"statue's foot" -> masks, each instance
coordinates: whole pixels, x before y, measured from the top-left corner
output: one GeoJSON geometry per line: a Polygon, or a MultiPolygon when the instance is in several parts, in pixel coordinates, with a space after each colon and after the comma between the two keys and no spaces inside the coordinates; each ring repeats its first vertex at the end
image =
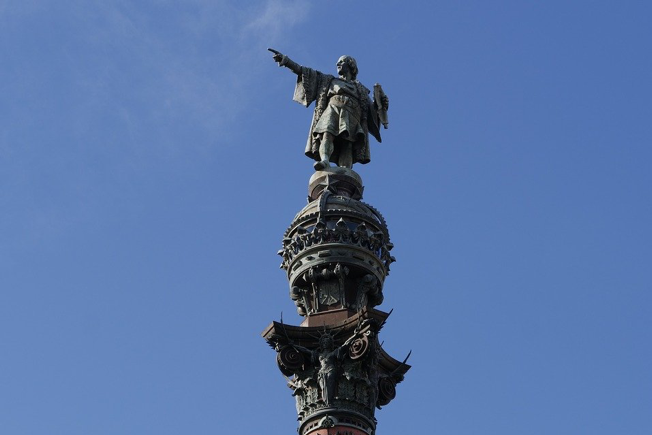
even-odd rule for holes
{"type": "Polygon", "coordinates": [[[328,161],[322,160],[323,161],[318,161],[313,165],[315,170],[322,170],[330,166],[330,164],[328,161]]]}

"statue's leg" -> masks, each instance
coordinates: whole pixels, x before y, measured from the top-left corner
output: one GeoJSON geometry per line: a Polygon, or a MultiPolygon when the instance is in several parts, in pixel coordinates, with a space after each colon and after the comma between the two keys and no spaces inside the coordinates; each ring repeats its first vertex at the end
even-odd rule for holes
{"type": "Polygon", "coordinates": [[[326,401],[325,399],[326,405],[330,405],[332,403],[335,396],[336,382],[336,378],[333,373],[329,373],[328,375],[327,382],[327,388],[326,401]]]}
{"type": "Polygon", "coordinates": [[[338,166],[348,168],[352,168],[353,161],[352,148],[352,142],[347,141],[343,141],[339,146],[339,157],[338,166]]]}
{"type": "Polygon", "coordinates": [[[321,160],[314,164],[314,168],[317,170],[322,170],[330,166],[330,156],[332,155],[334,148],[334,136],[328,132],[324,132],[322,135],[319,149],[319,153],[321,160]]]}
{"type": "Polygon", "coordinates": [[[327,383],[325,378],[323,374],[321,372],[318,376],[319,383],[321,390],[321,395],[322,399],[326,404],[328,403],[327,392],[327,383]]]}

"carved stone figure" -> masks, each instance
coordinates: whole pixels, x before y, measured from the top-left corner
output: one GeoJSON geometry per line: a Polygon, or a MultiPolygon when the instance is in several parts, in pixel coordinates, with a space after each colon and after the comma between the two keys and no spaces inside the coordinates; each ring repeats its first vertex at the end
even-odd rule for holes
{"type": "Polygon", "coordinates": [[[369,306],[373,307],[382,303],[384,297],[380,286],[379,286],[377,278],[370,274],[366,274],[361,280],[359,284],[355,307],[356,310],[360,310],[369,306]]]}
{"type": "Polygon", "coordinates": [[[352,56],[340,56],[336,65],[338,76],[336,77],[298,64],[276,50],[268,49],[274,54],[273,58],[279,65],[288,68],[298,76],[293,99],[307,107],[314,101],[315,110],[304,154],[317,161],[314,166],[317,171],[330,166],[331,161],[342,167],[351,168],[354,162],[364,164],[370,161],[368,134],[370,133],[381,143],[380,128],[381,121],[387,129],[386,113],[390,102],[378,84],[374,89],[374,101],[369,98],[370,91],[357,80],[358,70],[357,63],[352,56]]]}
{"type": "Polygon", "coordinates": [[[295,304],[296,305],[298,314],[302,316],[305,316],[312,312],[312,309],[310,305],[307,300],[307,296],[308,290],[295,286],[290,289],[290,297],[295,304]]]}
{"type": "MultiPolygon", "coordinates": [[[[386,354],[378,340],[378,334],[389,314],[374,310],[362,310],[337,325],[307,326],[293,326],[275,321],[263,335],[267,341],[277,352],[276,360],[280,370],[286,377],[296,403],[300,434],[315,435],[325,415],[346,421],[346,427],[338,428],[339,434],[347,433],[339,429],[356,428],[350,435],[359,434],[373,435],[375,428],[374,410],[388,404],[396,396],[396,385],[402,381],[404,375],[410,368],[406,363],[409,356],[401,363],[386,354]]],[[[360,279],[360,285],[372,286],[374,279],[360,279]]]]}
{"type": "Polygon", "coordinates": [[[340,362],[346,354],[344,345],[335,349],[333,338],[329,335],[324,335],[320,340],[320,345],[321,351],[318,355],[319,367],[318,374],[318,380],[322,394],[322,398],[325,404],[329,405],[332,401],[334,397],[340,362]]]}
{"type": "Polygon", "coordinates": [[[336,304],[340,304],[346,307],[345,281],[345,277],[350,272],[348,268],[338,263],[331,270],[327,267],[321,268],[312,268],[305,274],[306,280],[311,283],[313,292],[316,299],[312,301],[312,305],[316,307],[325,306],[330,306],[336,304]]]}
{"type": "Polygon", "coordinates": [[[321,398],[326,406],[331,405],[335,397],[335,393],[340,372],[341,363],[348,354],[350,344],[359,337],[357,333],[344,342],[341,346],[335,348],[335,342],[333,336],[328,333],[324,333],[319,340],[319,348],[315,350],[311,350],[294,344],[294,348],[309,355],[311,360],[317,363],[317,379],[321,392],[321,398]]]}

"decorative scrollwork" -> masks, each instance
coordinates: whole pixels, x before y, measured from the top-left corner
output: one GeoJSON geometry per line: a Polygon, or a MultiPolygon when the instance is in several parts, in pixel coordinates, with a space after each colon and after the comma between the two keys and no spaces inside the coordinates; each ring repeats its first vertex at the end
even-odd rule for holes
{"type": "Polygon", "coordinates": [[[303,368],[305,361],[304,356],[297,350],[293,346],[289,345],[280,349],[277,355],[277,363],[281,372],[287,376],[291,376],[292,375],[303,368]]]}
{"type": "Polygon", "coordinates": [[[369,341],[367,336],[363,335],[362,337],[357,338],[350,343],[349,348],[349,357],[353,360],[357,360],[363,357],[366,353],[369,348],[369,341]]]}
{"type": "Polygon", "coordinates": [[[371,229],[363,222],[357,225],[354,229],[350,229],[342,218],[335,223],[331,222],[332,230],[325,221],[319,221],[310,231],[300,226],[293,236],[287,235],[283,240],[283,248],[277,252],[283,259],[281,268],[287,270],[294,257],[309,247],[326,243],[341,243],[347,245],[362,247],[372,252],[381,262],[388,272],[391,263],[395,261],[394,257],[390,254],[393,245],[382,231],[375,231],[371,229]]]}
{"type": "Polygon", "coordinates": [[[391,378],[387,377],[383,377],[379,379],[378,388],[378,405],[382,406],[387,405],[390,401],[394,399],[396,395],[396,384],[391,378]]]}

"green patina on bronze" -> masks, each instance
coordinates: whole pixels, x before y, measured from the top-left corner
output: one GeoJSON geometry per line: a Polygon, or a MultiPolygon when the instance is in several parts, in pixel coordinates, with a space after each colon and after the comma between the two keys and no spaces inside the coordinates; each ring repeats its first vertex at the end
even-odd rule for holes
{"type": "Polygon", "coordinates": [[[337,429],[338,433],[374,435],[376,426],[375,411],[388,403],[396,396],[396,385],[402,381],[410,366],[393,358],[382,349],[378,335],[389,314],[374,308],[383,302],[384,283],[394,259],[387,224],[378,210],[362,201],[363,186],[361,177],[351,169],[353,163],[367,163],[369,159],[368,133],[380,140],[378,125],[387,125],[388,100],[379,85],[374,88],[374,102],[369,97],[369,90],[357,81],[357,63],[348,55],[338,60],[338,78],[299,65],[277,51],[270,49],[279,65],[289,68],[298,75],[294,99],[307,106],[314,101],[316,105],[305,154],[318,161],[308,187],[308,203],[295,217],[284,235],[279,254],[289,282],[290,296],[304,320],[298,327],[275,321],[261,334],[277,354],[277,366],[286,377],[296,401],[300,435],[318,434],[321,429],[337,429]],[[329,161],[335,161],[339,167],[331,167],[329,161]]]}

